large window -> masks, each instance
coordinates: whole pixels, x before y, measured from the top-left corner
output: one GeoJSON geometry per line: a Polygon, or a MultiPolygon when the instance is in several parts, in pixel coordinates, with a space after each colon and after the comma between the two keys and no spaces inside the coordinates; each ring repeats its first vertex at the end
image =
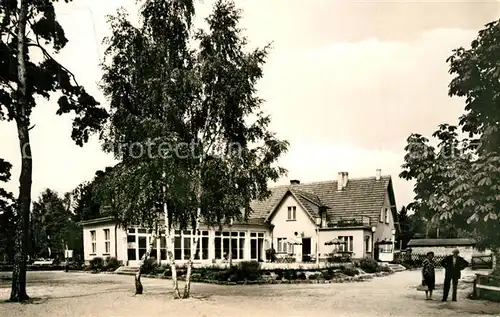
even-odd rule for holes
{"type": "MultiPolygon", "coordinates": [[[[192,230],[187,230],[181,231],[176,229],[174,237],[174,258],[177,260],[188,260],[191,255],[191,247],[194,247],[195,240],[195,236],[192,232],[192,230]]],[[[198,231],[199,235],[199,240],[196,246],[196,251],[194,255],[194,259],[199,260],[201,255],[202,260],[208,260],[208,251],[209,247],[208,238],[208,231],[198,231]]]]}
{"type": "Polygon", "coordinates": [[[90,231],[91,241],[91,254],[94,255],[96,254],[96,232],[97,231],[94,230],[90,231]]]}
{"type": "Polygon", "coordinates": [[[105,254],[107,254],[109,255],[111,251],[110,250],[110,229],[104,229],[104,238],[105,254]]]}
{"type": "Polygon", "coordinates": [[[245,239],[245,232],[233,231],[235,232],[215,232],[215,259],[229,259],[230,253],[232,259],[239,260],[244,259],[245,239]]]}
{"type": "Polygon", "coordinates": [[[337,238],[345,242],[344,244],[340,245],[340,251],[343,252],[353,252],[353,236],[340,236],[337,238]]]}
{"type": "Polygon", "coordinates": [[[295,221],[296,219],[296,206],[289,206],[288,209],[287,220],[291,221],[295,221]]]}
{"type": "Polygon", "coordinates": [[[384,214],[385,219],[385,223],[388,224],[389,222],[389,210],[387,207],[385,210],[385,216],[384,214]]]}
{"type": "Polygon", "coordinates": [[[129,233],[127,236],[127,250],[128,260],[133,260],[131,261],[137,260],[136,253],[136,240],[135,229],[129,229],[129,233]],[[131,230],[134,230],[131,235],[131,230]]]}
{"type": "Polygon", "coordinates": [[[264,256],[263,250],[264,248],[264,233],[260,232],[259,233],[255,232],[251,232],[250,235],[250,256],[251,260],[253,260],[262,261],[264,256]]]}

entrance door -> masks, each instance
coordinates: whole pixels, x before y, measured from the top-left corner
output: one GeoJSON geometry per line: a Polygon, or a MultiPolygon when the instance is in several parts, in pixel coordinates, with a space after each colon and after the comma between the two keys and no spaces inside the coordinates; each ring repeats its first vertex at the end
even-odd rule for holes
{"type": "Polygon", "coordinates": [[[302,260],[303,262],[307,262],[311,260],[311,238],[302,238],[302,260]]]}

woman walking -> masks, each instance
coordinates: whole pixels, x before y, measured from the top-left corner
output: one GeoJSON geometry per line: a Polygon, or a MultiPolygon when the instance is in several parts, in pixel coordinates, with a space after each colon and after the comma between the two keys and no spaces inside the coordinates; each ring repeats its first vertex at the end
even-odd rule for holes
{"type": "Polygon", "coordinates": [[[426,257],[423,262],[422,273],[422,285],[428,288],[425,290],[426,298],[426,300],[432,300],[432,295],[433,291],[435,288],[435,273],[433,257],[434,257],[434,253],[432,252],[428,252],[426,257]]]}

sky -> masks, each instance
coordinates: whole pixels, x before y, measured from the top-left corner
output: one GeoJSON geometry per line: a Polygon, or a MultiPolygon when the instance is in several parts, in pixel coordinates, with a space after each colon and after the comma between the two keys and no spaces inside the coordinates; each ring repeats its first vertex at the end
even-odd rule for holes
{"type": "MultiPolygon", "coordinates": [[[[263,108],[272,118],[271,129],[290,142],[290,151],[279,161],[289,172],[277,184],[287,184],[291,178],[306,182],[337,179],[337,172],[347,171],[350,177],[374,177],[377,169],[381,169],[383,175],[392,175],[398,208],[413,200],[413,184],[398,178],[403,161],[406,139],[412,132],[430,136],[440,123],[455,123],[465,107],[462,99],[448,97],[447,87],[451,78],[445,61],[455,47],[468,47],[483,25],[500,17],[500,3],[496,1],[362,1],[334,0],[237,0],[237,6],[243,10],[241,25],[251,47],[260,47],[272,42],[272,49],[264,69],[264,77],[258,85],[259,96],[266,100],[263,108]]],[[[71,139],[71,116],[56,116],[57,98],[42,101],[32,115],[33,182],[32,196],[35,200],[46,187],[62,193],[70,191],[83,181],[91,180],[96,170],[115,164],[113,158],[102,152],[97,136],[80,149],[71,139]]],[[[114,13],[120,5],[134,15],[137,11],[134,0],[80,0],[70,4],[57,4],[58,17],[70,42],[56,59],[72,71],[87,90],[106,106],[106,102],[98,86],[102,74],[100,67],[104,49],[102,39],[110,34],[105,16],[114,13]]],[[[20,157],[15,124],[2,122],[0,126],[0,156],[14,164],[12,180],[7,188],[17,193],[20,157]]],[[[197,25],[202,26],[203,18],[209,14],[214,1],[205,0],[197,4],[197,25]]]]}

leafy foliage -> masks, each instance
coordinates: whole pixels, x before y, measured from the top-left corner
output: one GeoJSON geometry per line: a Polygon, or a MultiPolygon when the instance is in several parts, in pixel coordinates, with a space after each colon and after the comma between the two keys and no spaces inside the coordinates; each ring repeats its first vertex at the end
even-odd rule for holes
{"type": "MultiPolygon", "coordinates": [[[[2,259],[5,254],[10,261],[13,257],[13,252],[15,232],[15,211],[14,198],[12,194],[0,186],[0,257],[1,255],[0,261],[4,260],[2,259]]],[[[10,163],[0,158],[0,182],[9,182],[11,175],[10,171],[12,167],[10,163]]]]}
{"type": "Polygon", "coordinates": [[[81,244],[80,239],[76,240],[75,237],[82,238],[76,233],[82,230],[72,221],[70,207],[64,199],[60,197],[57,193],[48,189],[41,194],[39,200],[33,204],[31,223],[31,228],[32,248],[30,253],[35,257],[49,257],[49,248],[52,258],[58,255],[59,259],[64,258],[64,251],[67,245],[69,249],[75,249],[75,246],[81,244]]]}
{"type": "Polygon", "coordinates": [[[250,214],[250,200],[267,196],[267,181],[279,178],[286,170],[275,165],[278,157],[287,149],[288,143],[277,139],[268,129],[270,119],[260,111],[262,100],[255,96],[255,84],[262,76],[262,67],[269,47],[246,53],[246,41],[237,26],[241,15],[232,1],[217,1],[212,14],[206,20],[209,26],[209,32],[198,30],[192,38],[191,21],[194,11],[190,1],[164,1],[146,2],[141,12],[143,23],[139,28],[132,26],[123,10],[109,20],[114,34],[108,39],[107,60],[104,69],[103,88],[111,106],[111,121],[104,138],[106,150],[113,152],[121,161],[109,178],[103,194],[118,212],[115,216],[123,226],[133,223],[152,228],[164,201],[168,206],[170,224],[182,227],[193,227],[200,211],[204,221],[210,224],[219,224],[233,218],[244,219],[250,214]],[[151,149],[139,157],[131,152],[132,146],[151,149]],[[189,49],[188,43],[193,40],[200,44],[198,49],[189,49]],[[164,186],[168,189],[166,193],[161,192],[164,186]],[[161,149],[167,144],[170,150],[161,149]]]}
{"type": "Polygon", "coordinates": [[[449,95],[465,98],[465,113],[460,117],[459,125],[469,138],[459,139],[455,127],[442,124],[434,136],[440,140],[440,152],[447,155],[435,155],[433,148],[428,145],[426,139],[418,135],[412,135],[408,140],[407,152],[401,178],[416,180],[414,206],[418,206],[417,210],[422,209],[428,219],[439,219],[449,225],[454,225],[469,232],[470,236],[478,238],[480,248],[491,248],[497,251],[500,246],[499,198],[500,180],[500,154],[499,149],[500,133],[498,129],[500,114],[498,106],[500,91],[498,56],[500,49],[500,21],[495,21],[487,24],[485,29],[481,30],[469,49],[461,48],[454,50],[453,54],[447,61],[450,65],[450,72],[454,77],[449,86],[449,95]]]}
{"type": "Polygon", "coordinates": [[[60,92],[58,115],[71,112],[76,116],[73,122],[72,139],[81,146],[88,141],[90,133],[100,131],[101,126],[107,118],[107,113],[92,96],[87,93],[75,80],[74,76],[70,71],[55,60],[46,46],[51,46],[54,53],[59,52],[68,42],[62,27],[57,21],[53,1],[48,0],[40,1],[24,1],[28,11],[27,26],[31,29],[30,36],[26,37],[26,46],[29,50],[25,58],[27,77],[27,103],[22,105],[17,102],[17,89],[19,82],[17,62],[18,40],[18,1],[4,1],[0,7],[0,14],[2,22],[0,26],[1,37],[0,46],[0,99],[2,100],[0,108],[0,120],[28,120],[33,108],[36,104],[36,97],[40,96],[49,99],[52,92],[60,92]],[[43,57],[39,63],[28,57],[32,49],[37,49],[42,53],[43,57]]]}

